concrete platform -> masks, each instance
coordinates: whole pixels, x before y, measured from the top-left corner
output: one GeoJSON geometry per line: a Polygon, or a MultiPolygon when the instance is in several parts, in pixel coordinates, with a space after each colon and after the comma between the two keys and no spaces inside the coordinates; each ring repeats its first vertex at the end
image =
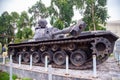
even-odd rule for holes
{"type": "MultiPolygon", "coordinates": [[[[107,61],[102,64],[98,66],[97,67],[97,78],[95,78],[93,77],[93,73],[92,69],[90,70],[69,70],[69,75],[66,75],[66,73],[65,69],[62,69],[52,68],[51,71],[46,72],[44,67],[37,66],[33,66],[31,70],[30,69],[29,65],[23,65],[20,67],[18,67],[18,64],[14,64],[13,62],[13,74],[15,74],[19,76],[20,77],[28,77],[33,79],[34,80],[48,80],[48,74],[52,74],[52,80],[111,80],[115,77],[117,76],[119,79],[120,75],[120,68],[117,64],[115,60],[113,58],[109,58],[107,61]],[[113,62],[110,62],[111,61],[113,62]]],[[[8,72],[9,72],[9,63],[6,63],[4,66],[1,62],[0,65],[0,70],[2,70],[8,72]]]]}

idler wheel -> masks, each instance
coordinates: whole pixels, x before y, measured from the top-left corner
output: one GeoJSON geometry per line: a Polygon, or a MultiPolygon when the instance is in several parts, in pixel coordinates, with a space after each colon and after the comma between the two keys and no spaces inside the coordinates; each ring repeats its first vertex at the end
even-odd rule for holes
{"type": "Polygon", "coordinates": [[[76,66],[80,66],[85,63],[86,59],[86,55],[84,51],[80,50],[79,50],[72,52],[72,53],[70,57],[70,60],[72,64],[76,66]]]}
{"type": "Polygon", "coordinates": [[[33,59],[32,62],[34,63],[38,63],[40,60],[40,53],[36,52],[33,52],[32,55],[33,59]]]}
{"type": "Polygon", "coordinates": [[[23,52],[23,60],[26,64],[27,63],[30,61],[30,53],[28,52],[23,52]]]}
{"type": "Polygon", "coordinates": [[[41,59],[42,63],[46,64],[45,63],[45,57],[46,55],[48,59],[48,63],[50,63],[52,60],[52,54],[54,54],[50,51],[46,51],[41,54],[41,59]]]}
{"type": "Polygon", "coordinates": [[[53,60],[55,63],[55,64],[59,65],[63,65],[65,63],[66,59],[66,55],[65,51],[59,51],[55,52],[53,56],[53,60]]]}

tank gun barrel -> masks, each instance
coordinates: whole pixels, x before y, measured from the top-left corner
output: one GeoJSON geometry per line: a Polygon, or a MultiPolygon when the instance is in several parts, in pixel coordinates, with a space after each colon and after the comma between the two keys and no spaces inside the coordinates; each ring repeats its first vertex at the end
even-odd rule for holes
{"type": "Polygon", "coordinates": [[[71,26],[62,30],[60,30],[56,32],[53,33],[53,35],[63,34],[67,34],[67,33],[73,36],[77,36],[78,35],[84,30],[86,26],[85,22],[80,20],[80,21],[77,22],[77,24],[71,26]]]}
{"type": "Polygon", "coordinates": [[[62,30],[57,31],[53,33],[53,35],[64,34],[65,34],[69,33],[71,29],[75,24],[74,24],[69,27],[65,28],[62,30]]]}

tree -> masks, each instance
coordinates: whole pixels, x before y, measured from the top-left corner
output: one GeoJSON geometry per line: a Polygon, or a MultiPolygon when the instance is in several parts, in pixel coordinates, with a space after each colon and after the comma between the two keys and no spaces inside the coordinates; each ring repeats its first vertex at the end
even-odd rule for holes
{"type": "Polygon", "coordinates": [[[29,28],[25,27],[23,30],[23,37],[26,39],[30,38],[32,36],[32,32],[31,28],[29,28]]]}
{"type": "Polygon", "coordinates": [[[27,13],[28,12],[23,11],[20,16],[19,19],[18,24],[18,28],[20,28],[20,29],[24,27],[28,26],[29,22],[29,17],[27,13]]]}
{"type": "Polygon", "coordinates": [[[34,15],[38,13],[35,12],[38,11],[40,16],[43,18],[45,18],[49,16],[50,18],[50,23],[56,27],[60,29],[62,29],[69,26],[72,21],[72,18],[74,14],[73,7],[74,9],[74,5],[77,9],[78,8],[82,7],[80,6],[83,2],[83,0],[73,0],[75,1],[71,0],[51,0],[51,5],[48,7],[47,7],[43,4],[41,0],[38,1],[38,2],[29,9],[29,11],[31,14],[34,13],[34,15]]]}
{"type": "Polygon", "coordinates": [[[55,16],[59,19],[57,20],[55,21],[58,22],[58,20],[64,21],[63,22],[66,28],[67,27],[70,25],[72,18],[74,14],[73,13],[73,4],[71,0],[52,0],[51,5],[52,3],[53,8],[55,6],[57,6],[58,10],[57,14],[58,12],[58,16],[55,16]]]}
{"type": "Polygon", "coordinates": [[[21,39],[22,39],[22,31],[19,27],[18,29],[18,32],[16,34],[16,38],[21,39]]]}
{"type": "Polygon", "coordinates": [[[32,26],[32,18],[29,18],[28,13],[24,11],[19,15],[17,12],[11,12],[10,15],[7,11],[3,13],[0,17],[0,42],[1,40],[2,44],[6,44],[7,41],[8,43],[14,38],[20,41],[23,39],[27,39],[31,37],[32,35],[31,24],[32,26]],[[18,32],[16,34],[14,33],[15,31],[16,29],[18,32]]]}
{"type": "Polygon", "coordinates": [[[16,34],[16,38],[15,42],[19,42],[26,39],[30,38],[32,36],[32,32],[31,28],[32,24],[32,18],[29,18],[28,14],[26,13],[28,12],[23,11],[19,17],[19,19],[17,23],[18,24],[17,28],[18,32],[16,34]]]}
{"type": "Polygon", "coordinates": [[[2,41],[1,39],[2,44],[4,44],[8,42],[11,42],[9,41],[13,38],[14,34],[14,29],[12,25],[11,26],[12,19],[11,15],[6,11],[5,12],[4,11],[0,17],[0,31],[1,37],[3,37],[2,41]]]}
{"type": "Polygon", "coordinates": [[[12,20],[11,22],[13,23],[18,22],[19,18],[19,14],[16,12],[11,12],[11,14],[10,14],[12,17],[11,16],[12,20]]]}
{"type": "Polygon", "coordinates": [[[32,14],[33,19],[36,21],[38,21],[36,20],[40,18],[38,17],[44,18],[48,17],[48,11],[44,4],[43,4],[41,0],[40,0],[35,3],[37,4],[34,4],[31,8],[30,7],[28,11],[31,15],[32,14]]]}
{"type": "Polygon", "coordinates": [[[48,17],[49,14],[50,19],[50,23],[56,27],[61,29],[65,27],[67,27],[71,24],[72,20],[72,18],[74,15],[74,9],[79,10],[83,16],[83,20],[85,21],[87,25],[87,29],[85,30],[93,30],[106,29],[102,27],[106,24],[106,21],[108,18],[107,10],[106,5],[106,0],[51,0],[51,5],[49,7],[45,7],[45,6],[42,2],[41,0],[36,3],[36,4],[32,6],[33,7],[29,9],[32,10],[35,14],[35,11],[38,11],[41,15],[41,13],[47,16],[43,17],[45,18],[48,17]],[[100,25],[102,24],[103,26],[100,25]],[[38,4],[39,3],[41,4],[38,4]]]}
{"type": "Polygon", "coordinates": [[[106,0],[85,0],[85,2],[84,2],[86,6],[85,9],[85,10],[83,14],[84,16],[83,15],[83,20],[86,22],[88,27],[87,30],[95,30],[106,29],[102,27],[104,26],[100,26],[102,25],[100,24],[105,25],[108,18],[109,18],[107,12],[107,8],[105,7],[106,5],[106,0]]]}

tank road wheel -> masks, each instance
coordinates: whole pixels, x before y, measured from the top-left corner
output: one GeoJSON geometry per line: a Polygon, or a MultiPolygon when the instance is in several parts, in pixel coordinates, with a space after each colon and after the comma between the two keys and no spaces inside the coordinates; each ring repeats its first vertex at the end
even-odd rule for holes
{"type": "Polygon", "coordinates": [[[67,49],[71,51],[74,50],[75,50],[76,46],[74,43],[70,43],[70,45],[69,43],[67,49]]]}
{"type": "Polygon", "coordinates": [[[70,56],[70,60],[72,64],[78,67],[79,66],[80,66],[85,63],[86,59],[86,55],[84,51],[80,50],[79,50],[72,52],[72,54],[70,56]]]}
{"type": "MultiPolygon", "coordinates": [[[[22,54],[22,52],[17,52],[17,54],[16,54],[16,61],[19,62],[19,55],[22,54]]],[[[22,58],[22,57],[21,57],[22,58]]],[[[22,59],[21,59],[22,60],[22,59]]]]}
{"type": "Polygon", "coordinates": [[[48,58],[48,62],[49,64],[52,60],[52,54],[54,54],[50,51],[46,51],[41,54],[41,59],[42,63],[46,64],[45,63],[45,56],[49,57],[48,58]]]}
{"type": "Polygon", "coordinates": [[[27,63],[30,61],[30,53],[28,52],[23,52],[23,60],[26,64],[27,63]]]}
{"type": "Polygon", "coordinates": [[[97,54],[95,55],[100,56],[104,57],[105,55],[106,53],[106,55],[112,52],[112,48],[111,50],[112,47],[110,41],[108,39],[104,38],[100,37],[102,38],[96,38],[94,43],[92,43],[92,48],[91,49],[93,50],[93,54],[97,54]]]}
{"type": "Polygon", "coordinates": [[[54,53],[53,56],[53,60],[55,63],[55,64],[59,65],[63,65],[65,63],[66,59],[66,55],[65,51],[58,51],[54,53]]]}
{"type": "Polygon", "coordinates": [[[33,58],[32,62],[33,60],[33,63],[38,63],[40,60],[40,53],[36,52],[33,52],[32,54],[33,58]]]}

